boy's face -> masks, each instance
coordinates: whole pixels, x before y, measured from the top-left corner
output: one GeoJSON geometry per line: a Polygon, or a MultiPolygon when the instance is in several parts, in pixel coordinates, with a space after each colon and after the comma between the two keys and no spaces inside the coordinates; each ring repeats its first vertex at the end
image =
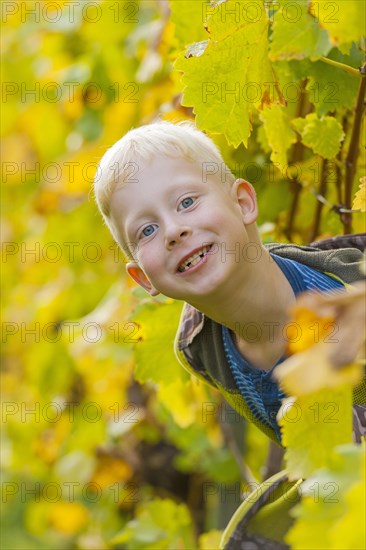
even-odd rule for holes
{"type": "Polygon", "coordinates": [[[246,226],[255,222],[257,215],[257,205],[253,187],[243,180],[237,180],[231,189],[221,183],[219,175],[203,175],[199,164],[180,159],[161,157],[140,166],[134,180],[126,183],[124,187],[115,191],[111,201],[111,217],[124,241],[131,244],[136,262],[127,263],[127,272],[152,295],[160,294],[194,303],[212,299],[224,285],[230,285],[232,272],[238,269],[238,251],[250,241],[246,226]]]}

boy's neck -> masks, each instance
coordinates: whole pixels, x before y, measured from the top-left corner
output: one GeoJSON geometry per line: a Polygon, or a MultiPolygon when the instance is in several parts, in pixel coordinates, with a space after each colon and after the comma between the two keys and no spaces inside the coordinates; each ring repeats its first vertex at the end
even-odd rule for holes
{"type": "Polygon", "coordinates": [[[235,275],[236,279],[230,287],[236,291],[222,292],[220,296],[215,296],[215,300],[200,304],[191,304],[211,319],[227,327],[233,331],[236,344],[239,351],[253,366],[261,370],[268,370],[272,368],[285,352],[287,344],[285,326],[290,320],[288,309],[296,300],[292,287],[283,273],[265,248],[260,260],[254,264],[238,264],[238,269],[235,275]]]}

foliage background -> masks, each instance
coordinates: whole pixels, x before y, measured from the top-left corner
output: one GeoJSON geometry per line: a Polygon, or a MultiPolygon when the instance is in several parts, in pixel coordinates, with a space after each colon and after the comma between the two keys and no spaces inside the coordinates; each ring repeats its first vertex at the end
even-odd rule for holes
{"type": "MultiPolygon", "coordinates": [[[[328,205],[347,204],[344,163],[349,146],[360,78],[316,60],[319,54],[357,69],[363,63],[363,45],[358,22],[362,20],[363,2],[347,2],[357,10],[347,12],[353,31],[328,28],[329,45],[320,52],[297,37],[277,44],[270,55],[258,52],[257,64],[274,63],[281,88],[293,81],[304,91],[297,101],[287,101],[277,93],[272,110],[250,103],[250,112],[231,94],[222,96],[221,82],[234,89],[229,75],[216,75],[220,90],[211,96],[215,110],[209,114],[196,85],[203,80],[212,81],[212,62],[223,68],[243,60],[226,58],[220,47],[223,32],[217,15],[210,18],[212,44],[200,44],[199,55],[208,46],[213,57],[183,57],[189,44],[208,40],[201,13],[211,14],[206,2],[150,1],[49,2],[50,1],[3,2],[3,110],[2,114],[3,280],[2,463],[2,513],[7,526],[2,533],[2,548],[162,548],[215,548],[229,515],[240,504],[242,473],[233,455],[241,448],[253,479],[262,479],[268,444],[260,432],[236,419],[229,436],[225,427],[230,414],[215,394],[181,370],[170,349],[161,347],[161,338],[172,340],[181,305],[166,299],[150,301],[126,279],[123,258],[100,219],[90,190],[98,161],[108,147],[132,127],[147,123],[160,116],[168,120],[194,119],[193,105],[199,126],[212,134],[233,172],[254,182],[259,197],[260,227],[264,240],[294,241],[300,244],[341,233],[350,221],[328,205]],[[290,120],[312,114],[333,119],[317,150],[312,137],[306,141],[302,124],[291,126],[290,120]],[[328,152],[327,145],[338,130],[346,135],[328,152]],[[335,103],[327,104],[329,82],[336,83],[335,103]],[[329,203],[321,210],[314,191],[326,196],[329,203]],[[300,178],[286,165],[301,166],[300,178]],[[225,115],[227,107],[234,115],[236,124],[225,115]]],[[[364,172],[365,159],[361,154],[352,182],[352,201],[364,172]]],[[[353,215],[353,231],[363,230],[361,213],[353,215]]],[[[240,48],[240,28],[228,27],[240,48]]],[[[283,37],[295,26],[273,30],[283,37]]]]}

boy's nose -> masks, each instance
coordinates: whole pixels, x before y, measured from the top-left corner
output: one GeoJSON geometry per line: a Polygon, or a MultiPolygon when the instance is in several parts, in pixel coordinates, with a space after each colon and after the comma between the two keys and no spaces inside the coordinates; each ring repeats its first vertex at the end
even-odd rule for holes
{"type": "Polygon", "coordinates": [[[187,227],[181,227],[175,226],[174,228],[172,227],[166,230],[166,247],[169,249],[173,247],[187,237],[188,237],[191,232],[191,230],[187,227]]]}

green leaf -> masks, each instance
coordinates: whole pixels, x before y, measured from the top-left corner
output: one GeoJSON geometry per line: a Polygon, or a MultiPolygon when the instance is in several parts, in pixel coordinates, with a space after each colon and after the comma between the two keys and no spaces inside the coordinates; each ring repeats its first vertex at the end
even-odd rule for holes
{"type": "Polygon", "coordinates": [[[357,79],[344,71],[340,70],[336,71],[324,63],[318,62],[312,64],[309,74],[309,80],[305,88],[309,93],[309,99],[314,104],[316,112],[319,116],[335,111],[341,107],[348,107],[354,104],[357,94],[359,83],[357,79]]]}
{"type": "MultiPolygon", "coordinates": [[[[182,80],[184,87],[182,104],[186,106],[193,106],[196,116],[196,123],[199,128],[214,133],[223,133],[229,143],[237,147],[242,141],[246,146],[252,129],[252,115],[265,101],[269,103],[269,87],[273,79],[270,65],[268,59],[267,22],[258,22],[241,27],[236,33],[216,42],[212,38],[203,54],[198,57],[193,57],[190,49],[189,57],[182,55],[176,61],[175,68],[184,73],[182,80]]],[[[272,102],[277,100],[272,97],[272,102]]]]}
{"type": "Polygon", "coordinates": [[[311,0],[311,10],[319,20],[320,26],[327,30],[328,34],[333,45],[338,46],[346,45],[348,49],[351,45],[352,41],[357,42],[364,36],[365,31],[366,9],[366,4],[365,0],[332,0],[332,2],[311,0]]]}
{"type": "Polygon", "coordinates": [[[111,540],[112,545],[123,544],[130,550],[151,549],[160,550],[179,547],[186,548],[192,547],[193,539],[191,531],[191,520],[189,512],[185,505],[176,503],[172,500],[168,499],[161,499],[157,498],[148,503],[141,504],[138,509],[136,518],[128,522],[122,531],[111,540]]]}
{"type": "Polygon", "coordinates": [[[362,177],[364,178],[361,178],[359,188],[355,195],[353,202],[352,208],[356,210],[360,210],[362,212],[366,212],[366,177],[362,177]]]}
{"type": "Polygon", "coordinates": [[[364,449],[360,445],[351,444],[335,448],[334,459],[329,468],[320,470],[313,476],[304,482],[301,487],[302,502],[292,511],[297,520],[285,539],[294,550],[299,550],[305,548],[315,550],[322,548],[337,550],[341,548],[357,549],[365,547],[365,485],[366,481],[365,476],[366,469],[364,449]]]}
{"type": "Polygon", "coordinates": [[[305,145],[324,158],[330,159],[335,158],[339,151],[341,142],[343,141],[345,135],[341,125],[335,118],[328,116],[322,117],[320,120],[315,113],[310,113],[305,119],[299,118],[293,120],[292,124],[301,135],[302,141],[305,145]]]}
{"type": "MultiPolygon", "coordinates": [[[[316,113],[320,116],[333,112],[343,107],[349,108],[355,104],[359,85],[359,79],[343,70],[331,66],[321,61],[314,62],[309,59],[304,59],[300,61],[277,61],[274,65],[275,70],[280,82],[280,87],[288,101],[290,100],[286,91],[291,91],[297,87],[300,93],[300,81],[307,79],[306,88],[309,101],[314,105],[316,113]]],[[[333,60],[355,68],[362,64],[362,56],[353,48],[351,56],[342,55],[337,49],[333,49],[327,57],[333,60]]]]}
{"type": "MultiPolygon", "coordinates": [[[[309,93],[309,100],[314,104],[316,112],[320,115],[335,111],[340,108],[350,108],[355,104],[359,85],[359,79],[343,70],[331,66],[321,61],[313,63],[307,60],[303,62],[302,69],[305,77],[309,78],[306,88],[309,93]]],[[[349,55],[343,55],[335,48],[329,53],[328,58],[351,67],[356,68],[362,64],[362,53],[353,47],[349,55]]]]}
{"type": "Polygon", "coordinates": [[[204,533],[199,536],[199,549],[202,550],[212,550],[212,548],[219,548],[222,535],[222,531],[216,530],[211,530],[210,532],[204,533]]]}
{"type": "MultiPolygon", "coordinates": [[[[365,494],[366,479],[364,474],[362,479],[353,485],[347,490],[345,490],[344,499],[344,504],[341,509],[341,514],[337,521],[330,530],[329,536],[332,544],[332,548],[336,549],[338,545],[343,542],[353,549],[365,547],[366,543],[366,535],[365,531],[366,527],[365,520],[366,515],[365,494]]],[[[366,465],[363,465],[363,474],[366,470],[366,465]]]]}
{"type": "Polygon", "coordinates": [[[209,16],[205,24],[208,32],[214,41],[222,40],[231,35],[240,31],[245,31],[249,41],[255,39],[257,32],[255,25],[264,23],[267,24],[268,20],[267,14],[263,4],[263,0],[252,0],[249,2],[238,2],[234,0],[220,0],[209,10],[207,7],[206,12],[209,16]]]}
{"type": "Polygon", "coordinates": [[[291,398],[283,403],[280,412],[281,417],[279,423],[282,429],[283,444],[286,448],[286,466],[289,472],[291,479],[306,478],[312,475],[317,469],[329,466],[334,460],[332,450],[334,446],[352,442],[352,386],[343,387],[333,389],[324,389],[312,394],[295,398],[291,398]]]}
{"type": "Polygon", "coordinates": [[[307,11],[307,0],[297,0],[294,2],[284,2],[274,17],[273,31],[270,56],[271,60],[292,59],[303,59],[307,57],[315,58],[321,56],[327,55],[331,48],[331,45],[326,31],[322,29],[316,21],[307,11]]]}
{"type": "Polygon", "coordinates": [[[183,2],[180,0],[169,0],[171,12],[171,20],[175,25],[175,35],[178,39],[181,45],[185,46],[191,43],[203,40],[207,37],[207,32],[204,28],[203,22],[203,16],[205,12],[205,6],[204,2],[198,2],[194,0],[187,0],[183,2]]]}
{"type": "Polygon", "coordinates": [[[183,427],[178,424],[173,417],[172,411],[160,404],[155,412],[157,420],[164,424],[166,439],[173,444],[181,451],[174,461],[176,468],[183,472],[188,472],[192,471],[203,474],[206,478],[214,481],[218,483],[233,483],[239,479],[240,475],[238,465],[234,458],[232,453],[226,446],[222,446],[221,438],[217,436],[215,419],[211,417],[211,404],[207,419],[204,411],[207,410],[205,406],[201,407],[201,414],[199,419],[193,424],[183,427]]]}
{"type": "Polygon", "coordinates": [[[180,365],[174,354],[174,343],[175,333],[178,325],[182,307],[182,302],[169,300],[163,304],[149,302],[139,309],[139,313],[133,316],[133,321],[140,326],[137,336],[140,340],[134,347],[134,352],[136,363],[135,378],[142,383],[151,381],[157,384],[170,384],[179,379],[183,381],[187,379],[189,375],[180,365]]]}
{"type": "Polygon", "coordinates": [[[265,133],[269,144],[272,150],[271,155],[271,159],[273,163],[277,163],[282,170],[287,164],[287,152],[291,145],[296,142],[296,135],[294,131],[291,127],[290,120],[285,108],[274,104],[271,108],[264,108],[260,115],[260,117],[264,124],[265,133]]]}

